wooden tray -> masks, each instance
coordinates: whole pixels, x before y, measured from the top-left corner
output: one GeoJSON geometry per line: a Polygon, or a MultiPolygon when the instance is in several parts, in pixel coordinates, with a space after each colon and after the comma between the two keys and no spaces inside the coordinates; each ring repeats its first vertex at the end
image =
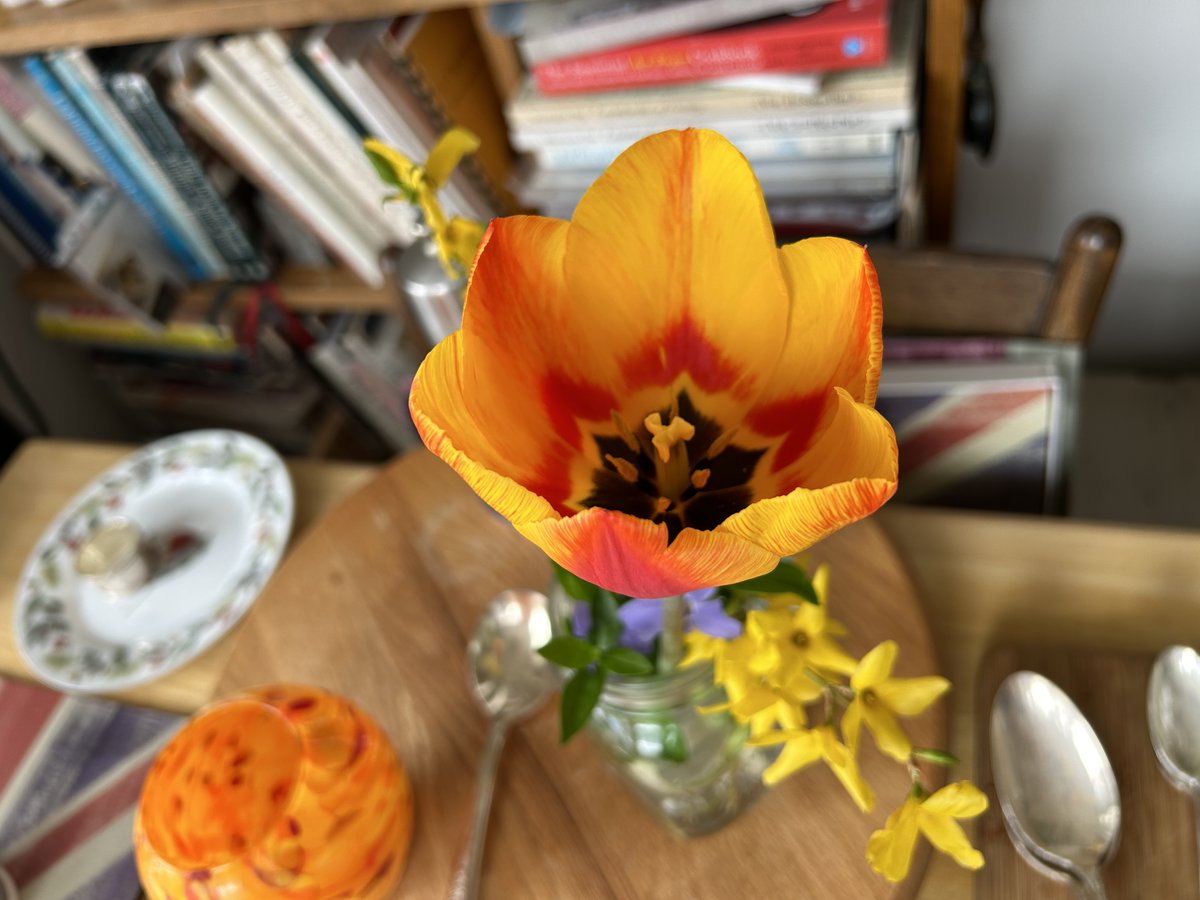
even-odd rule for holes
{"type": "Polygon", "coordinates": [[[1111,760],[1119,787],[1123,813],[1118,851],[1102,872],[1112,900],[1141,898],[1200,899],[1194,816],[1190,799],[1173,788],[1160,771],[1149,740],[1145,705],[1147,684],[1155,654],[1129,654],[1056,647],[1022,646],[997,648],[986,657],[980,673],[977,733],[979,785],[988,792],[991,804],[980,825],[979,846],[988,862],[978,876],[976,900],[1070,900],[1070,889],[1038,873],[1018,855],[1007,837],[995,793],[990,762],[989,718],[993,699],[1000,684],[1009,673],[1024,669],[1039,672],[1061,687],[1089,720],[1111,760]]]}

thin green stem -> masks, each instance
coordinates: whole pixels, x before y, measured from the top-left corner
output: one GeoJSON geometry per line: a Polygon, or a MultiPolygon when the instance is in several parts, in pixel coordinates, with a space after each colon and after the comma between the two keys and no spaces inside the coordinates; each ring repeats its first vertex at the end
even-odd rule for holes
{"type": "Polygon", "coordinates": [[[685,607],[685,602],[681,594],[662,599],[662,630],[659,641],[658,664],[658,673],[665,674],[674,671],[683,657],[683,630],[685,607]]]}

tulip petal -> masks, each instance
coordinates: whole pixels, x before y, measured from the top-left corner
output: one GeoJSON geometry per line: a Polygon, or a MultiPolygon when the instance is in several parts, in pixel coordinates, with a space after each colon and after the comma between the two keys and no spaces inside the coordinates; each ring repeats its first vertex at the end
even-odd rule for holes
{"type": "Polygon", "coordinates": [[[898,679],[889,679],[875,686],[874,691],[882,703],[898,715],[905,716],[914,716],[920,714],[950,689],[950,681],[937,675],[916,678],[898,679]]]}
{"type": "Polygon", "coordinates": [[[923,801],[923,808],[935,814],[946,815],[956,818],[970,818],[981,814],[988,808],[988,796],[975,785],[965,780],[944,786],[923,801]]]}
{"type": "Polygon", "coordinates": [[[565,518],[546,518],[541,521],[514,522],[519,532],[531,540],[559,564],[585,580],[619,594],[643,597],[665,597],[705,586],[727,584],[764,574],[774,568],[779,557],[756,545],[732,535],[685,528],[668,546],[667,526],[602,508],[592,508],[565,518]]]}
{"type": "Polygon", "coordinates": [[[948,816],[931,814],[924,809],[919,809],[917,816],[920,830],[935,848],[951,857],[961,866],[974,870],[981,868],[984,864],[984,856],[972,846],[960,825],[948,816]]]}
{"type": "Polygon", "coordinates": [[[637,143],[613,162],[581,199],[573,216],[566,257],[566,278],[592,338],[620,359],[629,395],[648,388],[680,387],[689,383],[710,400],[701,410],[731,426],[739,420],[745,405],[767,385],[784,345],[787,329],[788,297],[772,229],[757,181],[747,160],[721,136],[711,131],[689,129],[659,133],[637,143]]]}
{"type": "Polygon", "coordinates": [[[888,678],[894,666],[898,651],[898,644],[892,640],[882,641],[861,659],[855,672],[851,678],[851,686],[858,694],[871,689],[888,678]]]}
{"type": "Polygon", "coordinates": [[[873,409],[858,403],[840,389],[835,392],[836,410],[815,445],[779,478],[786,482],[781,488],[756,475],[752,482],[755,497],[763,498],[725,520],[716,530],[730,532],[767,548],[782,557],[812,545],[842,527],[870,515],[893,495],[897,484],[898,460],[894,434],[889,424],[873,409]]]}
{"type": "Polygon", "coordinates": [[[788,340],[780,366],[771,382],[772,393],[804,395],[819,388],[842,387],[857,401],[874,404],[882,360],[882,302],[875,270],[864,247],[852,241],[836,238],[810,238],[781,248],[780,253],[792,303],[788,340]]]}
{"type": "Polygon", "coordinates": [[[468,414],[461,396],[462,361],[461,333],[455,333],[440,343],[426,358],[414,381],[410,399],[410,410],[417,429],[427,447],[455,470],[480,497],[502,515],[514,523],[543,520],[557,515],[552,506],[542,497],[509,478],[499,474],[480,461],[492,459],[488,436],[468,414]],[[473,455],[463,452],[450,437],[451,433],[471,446],[473,455]]]}

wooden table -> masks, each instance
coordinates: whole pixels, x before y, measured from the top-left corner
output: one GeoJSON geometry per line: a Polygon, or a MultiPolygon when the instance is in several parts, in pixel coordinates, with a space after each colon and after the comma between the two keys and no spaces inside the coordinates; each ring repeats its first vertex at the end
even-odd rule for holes
{"type": "MultiPolygon", "coordinates": [[[[965,761],[955,777],[971,777],[974,771],[975,673],[988,646],[1014,640],[1149,651],[1173,642],[1200,643],[1200,533],[892,506],[874,516],[899,553],[926,608],[944,672],[956,685],[950,700],[950,749],[965,761]]],[[[12,588],[24,558],[52,513],[91,477],[123,455],[127,449],[36,441],[26,445],[0,478],[0,673],[21,672],[10,632],[12,588]]],[[[247,673],[241,646],[254,647],[255,609],[234,641],[223,642],[191,666],[129,695],[131,699],[173,709],[191,709],[213,692],[239,686],[239,671],[247,673]]],[[[319,513],[368,480],[371,469],[305,463],[293,465],[298,497],[296,534],[319,513]]],[[[918,895],[921,900],[969,900],[973,895],[971,876],[940,857],[934,857],[918,895]]],[[[332,647],[328,651],[330,660],[366,653],[363,647],[332,647]]],[[[471,583],[472,569],[461,562],[449,570],[466,587],[471,583]]],[[[382,653],[389,649],[382,640],[373,650],[382,653]]],[[[406,552],[398,535],[396,553],[406,552]]],[[[411,505],[397,514],[412,515],[411,505]]],[[[461,760],[468,769],[475,759],[461,760]]]]}

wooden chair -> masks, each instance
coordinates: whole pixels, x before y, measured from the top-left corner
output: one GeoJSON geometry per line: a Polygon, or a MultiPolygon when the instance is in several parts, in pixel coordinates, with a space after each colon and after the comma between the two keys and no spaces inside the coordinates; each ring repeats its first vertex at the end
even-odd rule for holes
{"type": "MultiPolygon", "coordinates": [[[[1046,465],[1039,508],[1031,508],[1030,496],[1037,497],[1037,466],[1022,468],[1011,463],[1019,446],[1028,454],[1029,444],[1019,445],[1007,420],[1001,420],[1003,404],[994,398],[970,409],[950,395],[984,369],[961,363],[905,367],[889,361],[886,347],[880,407],[896,427],[901,449],[900,500],[1013,511],[1065,512],[1079,398],[1083,356],[1123,241],[1119,225],[1108,216],[1092,215],[1078,220],[1068,231],[1057,260],[1051,261],[934,249],[913,251],[870,248],[883,294],[885,335],[1002,338],[1005,354],[1022,361],[1028,372],[1035,364],[1055,373],[1053,395],[1046,403],[1044,442],[1046,465]],[[938,396],[944,390],[939,420],[930,413],[921,420],[912,413],[923,390],[927,399],[938,396]],[[883,387],[889,386],[889,364],[892,369],[891,387],[910,379],[889,411],[883,387]],[[937,384],[929,373],[950,372],[962,381],[937,384]],[[1001,435],[994,445],[986,443],[990,434],[1001,435]],[[926,386],[912,387],[925,376],[926,386]]],[[[984,397],[984,375],[978,376],[978,397],[984,397]]],[[[1031,409],[1023,408],[1025,428],[1030,428],[1031,409]]],[[[987,377],[1003,380],[996,365],[987,377]]]]}
{"type": "Polygon", "coordinates": [[[942,249],[906,251],[883,248],[870,250],[878,275],[884,299],[884,328],[892,333],[1026,337],[1086,345],[1117,259],[1122,241],[1121,227],[1111,218],[1092,214],[1071,225],[1056,261],[960,252],[942,249]]]}

